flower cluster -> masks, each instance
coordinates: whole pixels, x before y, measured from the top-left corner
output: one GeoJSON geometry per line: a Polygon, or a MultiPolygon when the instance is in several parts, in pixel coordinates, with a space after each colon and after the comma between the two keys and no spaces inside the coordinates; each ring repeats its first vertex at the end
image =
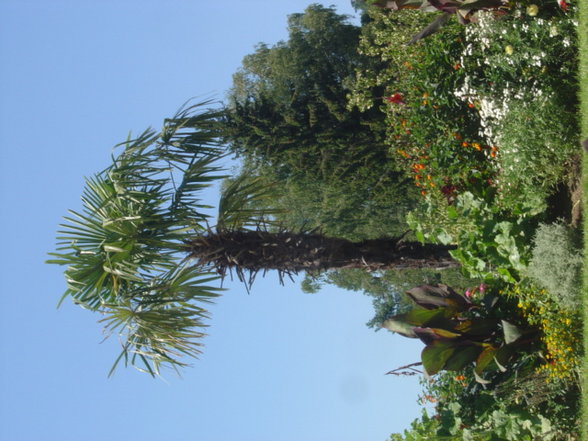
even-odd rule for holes
{"type": "Polygon", "coordinates": [[[554,302],[548,300],[545,291],[537,290],[535,295],[530,297],[518,287],[513,288],[512,294],[521,296],[517,306],[530,325],[536,326],[542,331],[542,340],[544,347],[544,357],[547,362],[539,367],[539,371],[546,373],[549,381],[571,380],[581,365],[578,356],[581,349],[580,332],[579,325],[580,321],[579,317],[572,317],[568,314],[561,314],[554,302]]]}

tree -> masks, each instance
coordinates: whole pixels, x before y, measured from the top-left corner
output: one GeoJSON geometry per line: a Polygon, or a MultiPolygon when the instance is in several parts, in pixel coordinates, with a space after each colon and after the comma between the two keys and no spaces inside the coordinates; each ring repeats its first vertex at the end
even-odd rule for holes
{"type": "Polygon", "coordinates": [[[376,107],[364,111],[349,109],[347,97],[357,71],[379,71],[381,62],[358,53],[360,28],[349,23],[346,16],[337,14],[334,9],[314,4],[309,6],[304,13],[290,15],[288,19],[288,39],[271,46],[260,44],[254,53],[245,57],[241,68],[235,75],[227,106],[227,143],[232,151],[244,160],[243,174],[255,175],[280,184],[281,192],[271,201],[273,206],[289,207],[294,203],[305,216],[282,216],[281,220],[291,228],[299,228],[303,225],[321,228],[328,233],[354,240],[369,238],[373,228],[363,226],[356,214],[366,212],[364,219],[374,219],[373,224],[386,224],[388,230],[398,234],[404,229],[404,214],[415,205],[416,191],[391,158],[385,142],[384,114],[376,107]]]}
{"type": "Polygon", "coordinates": [[[281,276],[294,274],[300,271],[320,271],[332,268],[353,267],[381,268],[413,266],[424,267],[455,266],[448,253],[449,247],[408,242],[395,238],[355,242],[304,231],[290,232],[272,227],[271,211],[254,209],[254,202],[268,196],[268,187],[255,178],[238,177],[226,185],[219,199],[216,226],[209,226],[211,216],[200,199],[201,191],[212,183],[225,177],[218,162],[226,152],[219,146],[222,135],[221,111],[199,109],[209,103],[201,103],[178,112],[174,118],[166,120],[160,133],[150,130],[117,146],[121,150],[108,168],[87,180],[82,199],[84,209],[81,213],[72,211],[60,233],[58,251],[49,262],[66,266],[67,289],[63,297],[71,296],[80,306],[104,314],[102,321],[109,332],[119,332],[123,348],[113,367],[121,360],[136,366],[141,365],[152,375],[158,374],[161,365],[182,366],[181,355],[198,356],[207,312],[205,305],[221,293],[214,283],[229,271],[235,271],[240,279],[249,287],[258,271],[277,270],[281,276]]]}

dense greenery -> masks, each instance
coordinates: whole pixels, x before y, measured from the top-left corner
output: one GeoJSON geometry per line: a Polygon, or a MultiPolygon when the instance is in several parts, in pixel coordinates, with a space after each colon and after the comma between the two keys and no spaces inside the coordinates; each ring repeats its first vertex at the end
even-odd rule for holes
{"type": "MultiPolygon", "coordinates": [[[[385,141],[384,115],[376,108],[369,111],[348,110],[346,97],[357,70],[378,72],[383,62],[360,55],[357,50],[361,30],[331,8],[311,4],[304,13],[291,15],[288,20],[289,39],[270,47],[261,43],[254,53],[245,57],[240,71],[235,74],[227,108],[228,141],[230,149],[243,160],[243,174],[258,176],[279,186],[280,192],[271,203],[272,207],[287,208],[296,206],[296,210],[287,210],[277,218],[290,228],[319,228],[326,234],[354,240],[400,234],[406,230],[403,221],[407,210],[413,207],[416,193],[394,161],[390,161],[385,141]]],[[[381,88],[376,87],[372,91],[377,94],[381,88]]]]}
{"type": "MultiPolygon", "coordinates": [[[[408,42],[427,18],[417,12],[369,10],[371,20],[364,24],[360,49],[363,53],[389,63],[378,75],[358,71],[348,106],[363,109],[380,108],[387,116],[387,141],[390,150],[411,176],[423,199],[406,217],[417,239],[459,245],[452,255],[461,262],[465,274],[484,283],[486,293],[506,301],[501,317],[537,330],[536,349],[526,356],[521,353],[502,368],[481,378],[473,368],[487,361],[483,351],[472,361],[470,368],[435,375],[427,396],[438,403],[435,418],[425,417],[403,435],[394,435],[392,439],[427,439],[432,436],[462,439],[576,439],[579,427],[578,408],[582,346],[578,310],[579,249],[577,172],[578,142],[575,22],[573,5],[538,2],[534,4],[513,6],[499,14],[478,11],[478,22],[465,27],[449,23],[442,31],[408,47],[398,43],[408,42]],[[371,91],[376,86],[385,87],[385,101],[371,91]]],[[[435,361],[446,360],[437,368],[454,369],[460,341],[470,338],[451,322],[429,323],[425,313],[402,313],[393,328],[402,331],[401,322],[439,336],[425,344],[441,351],[435,361]]],[[[431,362],[425,349],[422,361],[426,368],[431,362]]]]}
{"type": "Polygon", "coordinates": [[[244,59],[222,112],[182,113],[167,121],[160,133],[149,131],[123,144],[111,167],[88,181],[84,195],[85,212],[69,217],[54,263],[67,265],[68,292],[81,305],[105,313],[106,327],[124,334],[122,358],[143,363],[153,375],[162,363],[181,364],[176,358],[183,354],[196,355],[207,312],[202,305],[219,294],[211,282],[233,270],[249,287],[258,270],[277,269],[282,276],[306,270],[303,290],[316,293],[326,283],[372,296],[376,315],[367,325],[422,340],[421,362],[425,373],[423,400],[436,405],[402,434],[393,434],[390,440],[573,440],[578,438],[582,350],[579,280],[582,261],[578,177],[579,140],[576,21],[576,5],[544,0],[471,10],[461,1],[443,11],[443,28],[415,42],[414,36],[431,22],[431,15],[407,9],[414,1],[354,1],[363,14],[360,28],[330,8],[314,5],[288,19],[288,40],[272,46],[261,44],[244,59]],[[197,197],[200,190],[216,179],[226,180],[214,228],[197,197]],[[243,161],[238,176],[224,176],[215,161],[226,153],[221,144],[243,161]]]}

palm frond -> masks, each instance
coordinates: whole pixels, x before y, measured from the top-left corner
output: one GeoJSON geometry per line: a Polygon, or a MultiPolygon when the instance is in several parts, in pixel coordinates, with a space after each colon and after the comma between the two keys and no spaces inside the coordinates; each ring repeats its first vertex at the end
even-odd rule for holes
{"type": "Polygon", "coordinates": [[[226,154],[221,142],[222,130],[220,122],[225,113],[221,110],[209,109],[201,111],[203,107],[211,105],[213,101],[208,100],[188,106],[183,106],[173,118],[165,119],[160,141],[161,157],[168,156],[173,162],[186,164],[190,163],[194,155],[205,155],[219,157],[226,154]]]}
{"type": "Polygon", "coordinates": [[[186,365],[179,359],[185,356],[196,357],[200,354],[202,345],[201,340],[205,335],[203,331],[206,327],[205,320],[209,318],[208,311],[200,304],[212,302],[222,290],[208,284],[217,280],[218,276],[203,274],[198,268],[183,266],[152,279],[150,285],[124,296],[125,300],[112,304],[105,304],[101,310],[105,316],[100,322],[104,324],[106,333],[118,333],[123,350],[111,370],[111,375],[119,362],[124,359],[126,365],[132,365],[153,375],[158,375],[163,364],[179,367],[186,365]]]}
{"type": "Polygon", "coordinates": [[[237,178],[225,181],[225,186],[220,197],[218,208],[218,215],[216,227],[218,231],[233,231],[243,229],[247,227],[262,227],[271,223],[271,216],[278,213],[278,210],[270,210],[266,208],[264,203],[275,189],[273,186],[269,185],[260,178],[256,177],[253,178],[247,175],[240,175],[237,178]]]}

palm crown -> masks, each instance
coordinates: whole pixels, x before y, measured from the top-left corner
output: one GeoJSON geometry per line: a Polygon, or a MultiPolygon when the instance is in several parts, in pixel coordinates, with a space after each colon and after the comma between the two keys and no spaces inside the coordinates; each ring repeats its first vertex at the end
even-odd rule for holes
{"type": "MultiPolygon", "coordinates": [[[[160,133],[150,130],[115,147],[119,151],[108,168],[87,180],[82,198],[83,208],[81,212],[71,211],[58,238],[58,251],[49,262],[68,266],[65,272],[67,287],[62,299],[68,296],[85,308],[102,313],[106,331],[121,334],[123,351],[113,366],[112,373],[120,359],[156,375],[162,363],[180,366],[179,355],[199,355],[207,311],[203,306],[219,295],[220,289],[213,285],[219,275],[191,263],[185,238],[210,232],[208,208],[199,198],[202,191],[215,181],[226,177],[218,163],[224,152],[220,145],[219,119],[221,112],[204,108],[210,103],[204,102],[183,109],[173,118],[166,120],[160,133]]],[[[217,230],[241,228],[260,216],[259,210],[245,208],[252,199],[265,193],[258,184],[241,180],[228,186],[220,199],[217,220],[217,230]]]]}

